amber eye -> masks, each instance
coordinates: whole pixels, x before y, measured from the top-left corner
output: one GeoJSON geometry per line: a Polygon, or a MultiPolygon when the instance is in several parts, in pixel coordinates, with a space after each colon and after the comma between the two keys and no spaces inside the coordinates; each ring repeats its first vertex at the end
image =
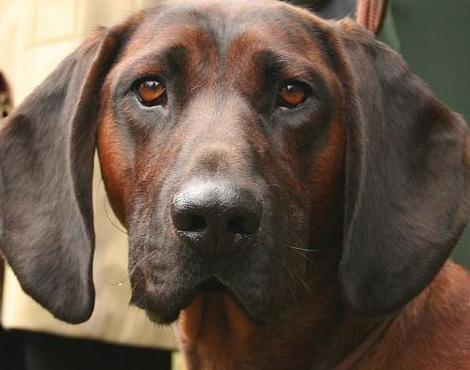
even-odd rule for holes
{"type": "Polygon", "coordinates": [[[304,102],[308,97],[310,93],[308,86],[303,83],[299,82],[290,82],[283,85],[280,89],[278,93],[278,97],[277,104],[278,106],[292,109],[298,106],[304,102]]]}
{"type": "Polygon", "coordinates": [[[154,106],[159,105],[166,106],[167,100],[166,87],[160,82],[154,79],[147,79],[139,82],[136,88],[136,92],[139,100],[143,105],[148,106],[154,106]]]}

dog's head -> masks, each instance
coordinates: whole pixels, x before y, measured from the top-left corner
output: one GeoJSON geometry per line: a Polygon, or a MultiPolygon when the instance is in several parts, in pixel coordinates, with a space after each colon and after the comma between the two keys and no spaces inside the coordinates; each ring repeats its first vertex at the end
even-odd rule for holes
{"type": "Polygon", "coordinates": [[[94,239],[91,200],[92,161],[97,146],[107,191],[115,212],[130,234],[130,274],[134,303],[146,309],[157,322],[172,322],[197,294],[219,289],[227,290],[253,319],[260,322],[276,320],[316,295],[325,283],[340,287],[344,304],[354,314],[366,317],[388,314],[406,304],[431,281],[455,245],[467,221],[469,173],[468,133],[462,120],[436,99],[419,79],[409,72],[400,57],[350,21],[328,22],[292,5],[268,1],[176,1],[139,14],[113,29],[99,31],[70,56],[27,98],[0,130],[0,246],[26,292],[61,319],[71,322],[85,321],[92,312],[94,296],[90,269],[94,239]]]}

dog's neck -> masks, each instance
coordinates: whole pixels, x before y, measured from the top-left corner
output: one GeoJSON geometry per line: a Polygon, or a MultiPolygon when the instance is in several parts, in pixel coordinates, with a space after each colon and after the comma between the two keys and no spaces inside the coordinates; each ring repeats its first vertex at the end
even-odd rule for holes
{"type": "Polygon", "coordinates": [[[330,370],[352,351],[361,344],[379,323],[355,323],[336,305],[315,304],[314,302],[296,315],[292,319],[277,326],[263,327],[255,325],[227,294],[200,297],[187,309],[182,312],[177,325],[177,330],[187,365],[187,370],[268,370],[310,370],[315,363],[322,366],[314,368],[330,370]],[[355,333],[352,338],[347,333],[355,333]]]}
{"type": "Polygon", "coordinates": [[[186,309],[181,314],[177,324],[177,332],[185,358],[188,370],[291,370],[310,370],[313,363],[323,366],[314,368],[330,370],[358,346],[380,322],[360,322],[352,320],[342,307],[337,286],[325,283],[334,281],[334,276],[327,276],[322,283],[323,291],[317,291],[313,298],[287,320],[277,325],[261,326],[254,324],[244,311],[239,308],[228,294],[208,295],[198,298],[186,309]],[[347,333],[355,333],[352,337],[347,333]]]}
{"type": "MultiPolygon", "coordinates": [[[[462,288],[462,280],[470,285],[470,277],[451,262],[441,272],[432,284],[417,298],[395,316],[383,320],[371,321],[356,320],[346,313],[340,302],[333,299],[328,303],[314,302],[289,321],[274,327],[260,327],[255,325],[235,304],[229,296],[224,294],[197,298],[190,307],[183,312],[176,326],[188,370],[259,370],[263,369],[278,370],[360,370],[387,369],[388,362],[391,370],[396,369],[396,363],[413,364],[409,368],[419,368],[434,369],[430,364],[439,364],[435,369],[447,369],[436,359],[428,358],[423,360],[424,344],[429,343],[431,330],[437,341],[442,334],[449,337],[449,333],[439,332],[440,328],[449,328],[450,323],[457,333],[469,325],[457,324],[454,301],[456,294],[468,294],[468,289],[462,288]],[[459,281],[449,278],[457,272],[466,278],[459,281]]],[[[457,315],[468,317],[461,310],[470,310],[468,305],[459,304],[457,315]]],[[[470,345],[470,335],[466,335],[465,345],[470,345]]],[[[451,342],[439,347],[459,345],[451,342]]],[[[460,361],[456,357],[451,361],[460,361]]]]}

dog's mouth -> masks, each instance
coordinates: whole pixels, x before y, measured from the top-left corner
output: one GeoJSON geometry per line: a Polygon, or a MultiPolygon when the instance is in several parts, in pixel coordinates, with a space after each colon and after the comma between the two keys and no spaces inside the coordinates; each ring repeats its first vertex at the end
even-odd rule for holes
{"type": "Polygon", "coordinates": [[[227,285],[223,283],[223,282],[216,278],[211,278],[205,281],[204,281],[197,286],[195,292],[193,300],[188,307],[192,304],[197,297],[208,298],[225,296],[225,297],[230,299],[234,306],[238,308],[239,311],[244,313],[245,317],[254,323],[259,325],[263,325],[265,323],[263,321],[255,318],[235,292],[227,285]]]}
{"type": "Polygon", "coordinates": [[[216,278],[211,278],[209,279],[204,281],[197,286],[195,290],[195,296],[200,295],[207,295],[220,294],[230,292],[230,289],[223,283],[218,279],[216,278]]]}
{"type": "Polygon", "coordinates": [[[229,298],[237,308],[254,322],[259,322],[255,320],[247,308],[242,302],[242,301],[230,287],[217,278],[213,277],[203,281],[185,294],[186,297],[179,301],[179,303],[166,301],[168,307],[173,307],[167,312],[153,309],[147,305],[139,305],[140,307],[145,309],[149,318],[156,323],[165,324],[171,323],[177,320],[181,312],[192,306],[195,301],[199,298],[212,300],[221,297],[229,298]],[[171,303],[177,303],[174,305],[171,303]]]}

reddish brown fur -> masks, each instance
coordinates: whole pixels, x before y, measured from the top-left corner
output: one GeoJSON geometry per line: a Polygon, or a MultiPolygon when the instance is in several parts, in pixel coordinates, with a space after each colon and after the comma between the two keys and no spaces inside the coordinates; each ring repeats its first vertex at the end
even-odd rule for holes
{"type": "MultiPolygon", "coordinates": [[[[131,189],[130,178],[131,169],[131,160],[128,153],[125,152],[124,147],[125,144],[121,142],[114,123],[109,108],[104,110],[98,130],[98,143],[100,162],[102,175],[106,180],[106,188],[109,199],[115,213],[121,223],[125,226],[127,225],[126,216],[126,205],[125,200],[129,198],[131,189]]],[[[103,101],[109,101],[107,98],[103,101]]]]}
{"type": "Polygon", "coordinates": [[[241,364],[248,364],[248,369],[264,368],[284,370],[293,369],[380,370],[405,370],[414,369],[439,370],[470,369],[469,353],[470,337],[468,330],[470,323],[470,296],[468,292],[469,276],[461,267],[448,262],[431,285],[395,317],[381,321],[371,322],[358,321],[347,316],[338,316],[335,312],[338,302],[331,296],[320,297],[302,310],[296,317],[278,329],[263,329],[255,327],[226,297],[198,298],[182,315],[178,325],[178,332],[188,364],[188,369],[206,369],[235,370],[241,364]],[[326,361],[327,356],[332,356],[334,361],[326,361]],[[311,345],[317,341],[318,348],[311,345]]]}

